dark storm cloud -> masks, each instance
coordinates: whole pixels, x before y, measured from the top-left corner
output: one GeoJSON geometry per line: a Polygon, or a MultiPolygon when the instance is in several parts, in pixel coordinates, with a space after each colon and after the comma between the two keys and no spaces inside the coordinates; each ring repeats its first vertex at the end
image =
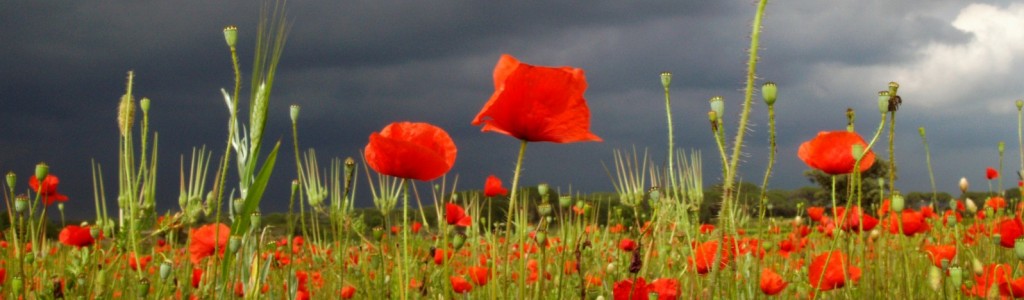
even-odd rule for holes
{"type": "MultiPolygon", "coordinates": [[[[606,142],[565,145],[534,143],[528,146],[522,185],[548,182],[564,191],[607,191],[613,189],[602,162],[610,166],[613,149],[647,151],[656,165],[664,162],[667,135],[659,72],[673,71],[672,99],[677,147],[703,151],[706,185],[718,182],[719,163],[706,118],[707,99],[718,94],[727,98],[727,130],[732,136],[739,110],[754,3],[743,1],[655,1],[639,4],[613,1],[565,2],[411,2],[396,4],[373,1],[307,1],[287,3],[292,25],[275,86],[265,143],[284,142],[264,209],[278,209],[286,202],[288,180],[295,177],[288,104],[302,106],[298,128],[301,149],[315,148],[323,166],[330,157],[358,157],[370,134],[391,122],[405,120],[435,123],[449,131],[461,150],[451,176],[459,175],[459,189],[480,189],[487,174],[495,174],[510,183],[518,142],[506,136],[481,132],[469,123],[493,91],[491,73],[498,56],[507,52],[530,64],[575,66],[586,70],[593,131],[606,142]]],[[[179,157],[204,144],[217,156],[223,154],[227,114],[219,89],[233,86],[230,62],[221,31],[225,25],[238,24],[242,70],[248,76],[260,3],[158,2],[50,4],[18,0],[0,10],[0,39],[3,43],[0,124],[0,170],[14,170],[24,179],[37,161],[46,161],[62,179],[61,189],[79,203],[91,199],[90,158],[104,165],[109,191],[116,162],[115,107],[128,70],[136,71],[135,95],[152,98],[151,127],[160,133],[161,209],[175,208],[179,157]]],[[[778,108],[779,154],[772,186],[791,189],[807,183],[800,173],[807,167],[795,157],[796,147],[818,131],[841,129],[845,107],[858,109],[858,130],[867,137],[878,122],[873,93],[914,68],[925,68],[939,54],[928,47],[968,47],[979,38],[951,25],[967,4],[956,1],[935,1],[924,3],[789,1],[769,4],[764,23],[758,80],[775,80],[781,88],[778,108]]],[[[982,151],[999,139],[1012,140],[1012,121],[991,133],[973,120],[934,119],[954,109],[930,103],[950,103],[907,87],[907,108],[901,111],[897,155],[901,158],[901,183],[909,190],[928,190],[917,127],[927,125],[939,182],[951,181],[963,176],[950,170],[982,169],[989,160],[956,159],[958,151],[982,151]]],[[[755,103],[740,177],[759,182],[766,159],[766,120],[764,104],[755,103]]],[[[979,99],[1002,99],[1021,93],[1011,84],[1000,81],[979,99]]],[[[990,113],[996,103],[969,108],[976,113],[990,113]]]]}

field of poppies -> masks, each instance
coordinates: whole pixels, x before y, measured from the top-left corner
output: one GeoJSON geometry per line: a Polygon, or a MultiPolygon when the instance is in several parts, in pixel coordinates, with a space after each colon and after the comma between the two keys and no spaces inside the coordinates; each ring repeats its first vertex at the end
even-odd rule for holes
{"type": "MultiPolygon", "coordinates": [[[[6,210],[0,247],[0,293],[7,299],[590,299],[879,299],[1024,298],[1024,203],[996,190],[979,199],[967,198],[969,182],[960,180],[961,196],[912,209],[894,188],[893,134],[900,103],[899,84],[893,82],[877,95],[881,123],[867,136],[853,131],[854,111],[847,111],[847,130],[824,131],[799,146],[798,157],[832,183],[825,206],[799,206],[797,216],[771,217],[766,212],[773,204],[762,191],[756,206],[741,205],[737,170],[753,101],[763,101],[767,109],[771,151],[748,159],[768,159],[761,187],[767,186],[775,159],[774,107],[779,87],[770,82],[756,83],[758,41],[766,2],[761,0],[753,22],[744,103],[736,124],[725,124],[722,98],[711,98],[708,117],[719,151],[710,157],[721,170],[721,197],[709,197],[704,191],[702,155],[681,151],[672,143],[671,73],[662,73],[669,154],[662,163],[630,152],[616,152],[612,169],[616,198],[596,199],[557,193],[547,185],[521,186],[518,178],[530,143],[602,142],[590,129],[590,115],[584,95],[587,85],[584,69],[529,65],[508,54],[500,57],[494,69],[494,91],[471,123],[486,133],[503,134],[520,142],[515,170],[506,183],[492,174],[482,189],[457,189],[450,171],[458,157],[457,146],[444,129],[428,123],[397,121],[369,135],[368,142],[358,158],[332,159],[322,168],[313,151],[300,152],[296,125],[301,108],[291,106],[293,157],[279,157],[280,142],[264,149],[262,133],[277,65],[288,29],[282,11],[267,11],[260,25],[247,109],[238,114],[243,83],[236,51],[237,27],[223,29],[236,74],[234,89],[221,91],[229,111],[228,138],[218,158],[214,149],[197,148],[179,169],[181,186],[177,210],[158,212],[155,198],[157,142],[148,125],[150,100],[134,98],[132,72],[118,106],[119,144],[117,178],[102,178],[102,166],[93,164],[96,218],[82,224],[64,224],[65,196],[58,191],[59,178],[42,162],[32,174],[6,173],[3,192],[6,210]],[[281,159],[294,159],[296,167],[288,213],[282,223],[267,226],[259,204],[272,172],[290,172],[274,166],[281,159]],[[371,190],[374,208],[355,208],[356,188],[371,190]],[[380,225],[369,225],[363,215],[369,209],[383,217],[380,225]],[[885,174],[870,182],[865,175],[873,166],[884,166],[885,174]],[[713,219],[701,218],[700,209],[712,203],[716,210],[713,219]],[[48,233],[57,214],[62,224],[56,237],[48,233]],[[227,182],[229,173],[237,174],[238,182],[227,182]]],[[[987,178],[998,179],[1000,171],[989,167],[987,178]]],[[[927,150],[925,129],[919,129],[927,150]]],[[[1024,103],[1016,102],[1020,118],[1024,103]]]]}

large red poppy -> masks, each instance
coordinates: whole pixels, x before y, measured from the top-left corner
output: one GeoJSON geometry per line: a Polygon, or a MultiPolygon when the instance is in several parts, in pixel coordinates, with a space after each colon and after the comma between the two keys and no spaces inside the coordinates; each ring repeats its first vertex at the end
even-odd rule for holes
{"type": "Polygon", "coordinates": [[[461,206],[447,202],[446,207],[446,214],[445,212],[446,222],[450,225],[454,225],[462,227],[469,227],[472,223],[472,219],[465,211],[461,206]]]}
{"type": "MultiPolygon", "coordinates": [[[[815,138],[809,141],[802,143],[798,150],[798,154],[799,158],[812,168],[820,170],[828,174],[833,175],[851,173],[854,169],[855,159],[852,153],[852,145],[860,145],[866,149],[867,145],[861,136],[855,132],[843,131],[831,131],[829,132],[819,132],[815,138]]],[[[863,157],[860,163],[859,171],[863,172],[869,169],[875,161],[875,155],[872,151],[868,151],[863,157]]]]}
{"type": "Polygon", "coordinates": [[[429,181],[438,178],[450,170],[455,162],[457,154],[456,146],[450,136],[443,129],[427,123],[397,122],[387,125],[378,133],[372,133],[364,154],[368,165],[378,173],[401,178],[429,181]]]}
{"type": "Polygon", "coordinates": [[[902,233],[906,236],[912,236],[918,233],[924,233],[931,228],[925,219],[923,213],[911,210],[903,210],[899,216],[894,214],[889,216],[889,219],[886,225],[890,233],[897,234],[902,230],[902,233]]]}
{"type": "Polygon", "coordinates": [[[450,282],[454,292],[459,294],[463,294],[472,290],[472,285],[466,279],[461,276],[450,276],[450,282]]]}
{"type": "Polygon", "coordinates": [[[35,176],[30,176],[29,184],[32,190],[39,194],[42,202],[47,206],[52,204],[55,202],[65,202],[68,200],[68,196],[58,193],[57,189],[59,182],[59,178],[53,175],[48,175],[43,179],[41,187],[38,180],[35,176]]]}
{"type": "Polygon", "coordinates": [[[494,175],[491,175],[487,177],[484,188],[484,193],[485,197],[504,196],[508,194],[508,190],[502,186],[502,182],[499,178],[494,175]]]}
{"type": "Polygon", "coordinates": [[[693,255],[688,260],[691,266],[695,268],[699,274],[706,274],[715,268],[715,257],[718,256],[718,268],[725,268],[731,260],[735,251],[734,242],[730,237],[725,238],[726,249],[719,249],[719,240],[711,240],[695,245],[693,255]]]}
{"type": "Polygon", "coordinates": [[[216,224],[209,224],[190,231],[190,243],[189,247],[190,259],[194,264],[198,264],[201,259],[214,254],[215,249],[219,249],[219,253],[223,253],[227,244],[230,234],[230,228],[221,222],[216,224]]]}
{"type": "Polygon", "coordinates": [[[933,263],[936,267],[943,268],[943,260],[947,266],[951,265],[956,255],[957,251],[956,245],[954,244],[952,245],[929,245],[924,247],[924,251],[926,252],[933,263]]]}
{"type": "Polygon", "coordinates": [[[494,93],[472,122],[474,126],[483,124],[482,131],[492,131],[508,135],[524,141],[542,141],[560,143],[566,143],[588,141],[601,141],[601,138],[590,132],[590,113],[583,95],[587,85],[583,70],[570,67],[551,67],[535,66],[522,63],[510,55],[505,54],[501,56],[494,70],[494,93]]]}
{"type": "Polygon", "coordinates": [[[74,246],[79,248],[92,245],[95,242],[90,232],[90,228],[86,226],[85,227],[76,225],[69,225],[64,228],[61,231],[58,238],[61,243],[70,246],[74,246]]]}
{"type": "Polygon", "coordinates": [[[638,277],[635,282],[630,279],[624,279],[614,284],[613,289],[613,298],[616,300],[644,300],[648,299],[648,286],[643,277],[638,277]]]}
{"type": "Polygon", "coordinates": [[[839,251],[831,251],[819,255],[813,259],[808,271],[809,279],[811,285],[823,291],[844,287],[847,281],[857,282],[861,276],[861,271],[858,267],[851,266],[849,261],[844,254],[839,251]]]}
{"type": "Polygon", "coordinates": [[[1013,218],[1007,219],[1000,222],[996,225],[996,230],[1000,235],[1000,245],[1006,248],[1013,248],[1017,238],[1024,234],[1024,222],[1022,222],[1020,218],[1013,218]]]}

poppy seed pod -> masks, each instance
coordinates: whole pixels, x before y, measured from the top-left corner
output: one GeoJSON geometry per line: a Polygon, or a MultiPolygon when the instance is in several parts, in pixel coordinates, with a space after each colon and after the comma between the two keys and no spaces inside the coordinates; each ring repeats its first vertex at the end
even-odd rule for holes
{"type": "Polygon", "coordinates": [[[997,149],[1000,154],[1004,153],[1005,149],[1005,142],[1003,141],[999,141],[997,145],[997,149]]]}
{"type": "Polygon", "coordinates": [[[564,208],[566,208],[572,205],[572,200],[571,196],[560,196],[558,200],[559,207],[564,208]]]}
{"type": "Polygon", "coordinates": [[[948,269],[948,270],[950,281],[954,286],[960,286],[963,282],[963,270],[961,267],[957,266],[953,266],[948,269]]]}
{"type": "Polygon", "coordinates": [[[903,210],[905,206],[905,201],[904,197],[900,194],[896,193],[896,194],[892,195],[890,205],[891,210],[898,213],[903,211],[903,210]]]}
{"type": "Polygon", "coordinates": [[[242,242],[241,238],[242,237],[233,235],[229,238],[227,250],[230,253],[235,253],[240,249],[242,242]]]}
{"type": "Polygon", "coordinates": [[[1018,111],[1022,110],[1023,107],[1024,109],[1024,100],[1018,99],[1015,102],[1016,108],[1017,106],[1018,111]]]}
{"type": "Polygon", "coordinates": [[[537,190],[541,197],[546,197],[549,191],[549,185],[546,183],[542,183],[537,186],[537,190]]]}
{"type": "Polygon", "coordinates": [[[672,74],[669,72],[662,72],[660,75],[662,85],[664,89],[668,90],[671,82],[672,74]]]}
{"type": "Polygon", "coordinates": [[[1024,260],[1024,238],[1018,238],[1015,240],[1014,247],[1014,252],[1017,258],[1021,260],[1024,260]]]}
{"type": "Polygon", "coordinates": [[[21,213],[25,211],[28,207],[28,199],[25,195],[21,195],[16,197],[14,205],[15,207],[15,211],[19,213],[21,213]]]}
{"type": "Polygon", "coordinates": [[[223,29],[225,40],[227,44],[230,48],[234,48],[236,47],[237,37],[237,27],[233,25],[232,25],[225,27],[224,30],[223,29]]]}
{"type": "Polygon", "coordinates": [[[291,106],[290,104],[290,118],[293,124],[297,123],[297,119],[299,115],[300,110],[300,106],[296,104],[292,104],[291,106]]]}
{"type": "Polygon", "coordinates": [[[893,81],[888,84],[888,91],[890,95],[897,95],[897,90],[898,92],[899,85],[897,82],[893,81]]]}
{"type": "Polygon", "coordinates": [[[46,178],[49,173],[49,169],[48,165],[43,162],[41,162],[36,165],[35,172],[36,179],[40,182],[43,182],[46,178]]]}
{"type": "Polygon", "coordinates": [[[145,97],[140,100],[140,107],[144,114],[148,114],[148,111],[150,107],[150,102],[152,101],[148,98],[145,97]]]}
{"type": "Polygon", "coordinates": [[[720,119],[725,116],[724,115],[724,108],[725,110],[724,102],[724,98],[720,96],[713,96],[709,101],[710,106],[712,111],[714,111],[719,119],[720,119]]]}
{"type": "Polygon", "coordinates": [[[165,260],[160,266],[159,271],[159,275],[161,279],[161,280],[165,280],[170,276],[172,269],[172,262],[168,260],[165,260]]]}
{"type": "Polygon", "coordinates": [[[775,83],[769,81],[763,84],[761,89],[763,98],[766,105],[771,106],[775,103],[777,96],[777,87],[775,83]]]}
{"type": "Polygon", "coordinates": [[[922,138],[923,140],[926,136],[926,131],[924,127],[919,127],[918,130],[919,134],[922,138]]]}
{"type": "Polygon", "coordinates": [[[550,204],[546,203],[542,203],[542,204],[537,205],[538,214],[542,216],[549,216],[552,212],[552,208],[550,204]]]}
{"type": "Polygon", "coordinates": [[[880,113],[884,114],[888,112],[889,101],[891,96],[889,92],[887,91],[879,91],[878,94],[878,106],[880,113]]]}

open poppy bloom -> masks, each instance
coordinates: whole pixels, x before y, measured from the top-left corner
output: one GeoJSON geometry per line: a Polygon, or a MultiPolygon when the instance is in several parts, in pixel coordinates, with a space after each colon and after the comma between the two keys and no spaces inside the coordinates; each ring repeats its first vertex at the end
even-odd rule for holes
{"type": "Polygon", "coordinates": [[[731,257],[734,252],[734,242],[730,237],[725,237],[725,243],[728,247],[724,250],[720,250],[718,240],[710,240],[696,245],[692,257],[689,258],[690,265],[696,268],[697,272],[702,275],[710,272],[712,268],[715,268],[715,260],[716,254],[719,258],[717,269],[724,268],[731,261],[731,257]]]}
{"type": "Polygon", "coordinates": [[[762,271],[759,284],[762,291],[765,295],[777,295],[788,286],[788,282],[784,281],[784,279],[776,272],[769,268],[764,268],[762,271]]]}
{"type": "Polygon", "coordinates": [[[194,264],[198,264],[201,259],[214,254],[215,249],[221,253],[223,253],[227,245],[228,240],[230,236],[230,228],[226,225],[222,223],[204,225],[198,229],[191,230],[190,237],[189,251],[191,260],[194,264]]]}
{"type": "Polygon", "coordinates": [[[29,183],[32,190],[39,194],[42,202],[47,206],[52,204],[55,202],[65,202],[69,199],[67,196],[57,192],[57,187],[59,183],[59,178],[53,175],[48,175],[43,180],[41,186],[36,176],[30,176],[29,183]]]}
{"type": "MultiPolygon", "coordinates": [[[[867,144],[860,135],[854,132],[842,131],[831,131],[829,132],[819,132],[815,138],[801,144],[798,150],[798,157],[809,166],[831,175],[845,174],[853,172],[856,160],[852,153],[852,145],[860,145],[866,150],[867,144]]],[[[859,166],[859,171],[863,172],[869,169],[875,161],[875,154],[871,151],[867,151],[861,160],[859,166]]]]}
{"type": "Polygon", "coordinates": [[[567,143],[589,141],[602,141],[599,137],[590,132],[590,112],[583,95],[587,85],[583,70],[570,67],[547,67],[524,64],[513,57],[506,54],[501,56],[493,73],[495,90],[491,97],[471,123],[475,126],[483,124],[482,132],[492,131],[508,135],[524,141],[542,141],[560,143],[567,143]]]}
{"type": "Polygon", "coordinates": [[[345,285],[340,291],[340,295],[342,299],[350,299],[354,297],[356,290],[356,288],[350,285],[345,285]]]}
{"type": "Polygon", "coordinates": [[[834,212],[841,228],[846,231],[859,232],[862,230],[865,232],[872,230],[879,222],[879,220],[869,215],[863,213],[862,208],[855,206],[847,211],[845,207],[838,207],[834,209],[834,212]]]}
{"type": "Polygon", "coordinates": [[[923,213],[907,209],[902,211],[900,216],[894,215],[890,215],[887,225],[889,232],[893,234],[897,234],[901,232],[906,236],[912,236],[918,233],[923,233],[930,229],[929,224],[926,222],[923,213]]]}
{"type": "MultiPolygon", "coordinates": [[[[976,274],[974,277],[976,284],[969,288],[965,285],[960,286],[962,290],[966,295],[984,298],[988,296],[988,293],[994,283],[997,286],[1006,284],[1008,275],[1012,273],[1012,269],[1010,265],[1004,264],[990,264],[984,266],[982,274],[976,274]]],[[[1007,286],[1007,291],[1009,291],[1009,286],[1007,286]]]]}
{"type": "Polygon", "coordinates": [[[839,251],[831,251],[819,255],[813,259],[808,272],[810,282],[812,286],[824,291],[844,287],[847,281],[858,282],[861,276],[861,271],[858,267],[851,266],[849,261],[844,254],[839,251]]]}
{"type": "Polygon", "coordinates": [[[489,281],[490,277],[490,269],[486,267],[480,266],[472,266],[467,269],[467,272],[471,280],[478,286],[482,286],[486,285],[489,281]]]}
{"type": "Polygon", "coordinates": [[[679,298],[680,288],[678,280],[671,278],[663,278],[652,281],[647,287],[648,294],[658,294],[657,300],[674,300],[679,298]]]}
{"type": "Polygon", "coordinates": [[[484,193],[485,197],[504,196],[508,194],[508,190],[502,186],[502,182],[499,178],[494,175],[490,175],[486,180],[484,189],[484,193]]]}
{"type": "Polygon", "coordinates": [[[631,252],[634,250],[638,247],[637,243],[633,240],[629,238],[623,238],[619,243],[618,248],[625,252],[631,252]]]}
{"type": "Polygon", "coordinates": [[[1002,197],[996,196],[994,196],[989,198],[985,201],[985,205],[988,207],[992,207],[993,209],[997,211],[1002,209],[1006,207],[1008,205],[1007,204],[1006,200],[1002,197]]]}
{"type": "Polygon", "coordinates": [[[943,263],[945,260],[946,266],[950,265],[955,257],[957,252],[956,245],[929,245],[924,247],[924,251],[926,252],[933,263],[936,267],[943,268],[943,263]]]}
{"type": "Polygon", "coordinates": [[[822,218],[824,217],[825,209],[824,207],[816,206],[812,206],[807,208],[808,217],[812,220],[816,222],[822,222],[822,218]]]}
{"type": "Polygon", "coordinates": [[[445,213],[446,222],[450,225],[454,225],[464,227],[468,227],[472,224],[472,220],[470,216],[466,214],[465,210],[461,206],[447,202],[446,207],[446,215],[445,213]]]}
{"type": "Polygon", "coordinates": [[[378,173],[401,178],[425,181],[433,180],[447,173],[454,165],[457,154],[456,146],[450,136],[443,129],[427,123],[396,122],[388,125],[382,129],[380,133],[372,133],[364,153],[367,164],[378,173]]]}
{"type": "Polygon", "coordinates": [[[1022,222],[1020,218],[1013,217],[999,222],[996,226],[996,230],[1000,236],[1000,245],[1006,248],[1014,248],[1014,245],[1017,238],[1024,234],[1024,222],[1022,222]]]}
{"type": "Polygon", "coordinates": [[[624,279],[614,284],[613,289],[613,295],[615,300],[648,300],[648,286],[643,277],[638,277],[635,282],[630,279],[624,279]]]}
{"type": "Polygon", "coordinates": [[[463,294],[472,290],[472,286],[466,279],[461,276],[450,276],[450,282],[454,292],[458,294],[463,294]]]}
{"type": "Polygon", "coordinates": [[[992,167],[987,167],[986,170],[986,178],[989,180],[991,180],[995,179],[999,177],[999,172],[995,169],[992,167]]]}
{"type": "Polygon", "coordinates": [[[79,248],[92,245],[94,243],[94,239],[91,234],[90,229],[88,226],[69,225],[62,229],[58,238],[61,243],[70,246],[74,246],[79,248]]]}

